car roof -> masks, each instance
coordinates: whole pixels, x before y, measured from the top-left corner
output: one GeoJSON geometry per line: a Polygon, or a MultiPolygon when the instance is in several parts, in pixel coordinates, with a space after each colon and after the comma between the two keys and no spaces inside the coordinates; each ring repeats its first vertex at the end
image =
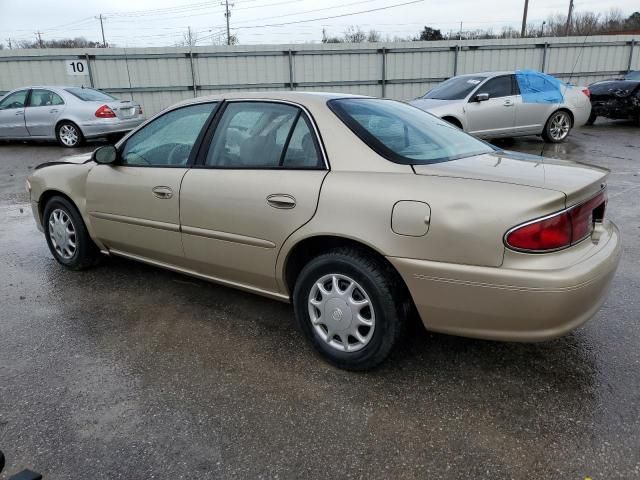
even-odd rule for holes
{"type": "Polygon", "coordinates": [[[493,71],[489,72],[477,72],[465,74],[458,75],[459,77],[474,76],[481,76],[490,77],[504,75],[514,74],[516,72],[512,71],[493,71]]]}
{"type": "Polygon", "coordinates": [[[361,95],[348,94],[331,92],[279,91],[272,91],[246,92],[230,92],[193,98],[174,104],[172,108],[184,105],[202,103],[210,101],[235,100],[277,100],[298,103],[303,105],[318,104],[325,104],[328,100],[340,98],[374,98],[361,95]]]}

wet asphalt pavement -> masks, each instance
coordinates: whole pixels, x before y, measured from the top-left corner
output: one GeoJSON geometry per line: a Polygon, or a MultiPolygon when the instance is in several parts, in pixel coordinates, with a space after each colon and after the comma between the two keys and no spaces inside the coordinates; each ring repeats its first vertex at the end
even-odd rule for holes
{"type": "Polygon", "coordinates": [[[631,479],[640,477],[640,129],[624,122],[598,122],[596,126],[573,132],[567,143],[551,147],[534,137],[502,144],[510,149],[566,158],[610,167],[608,214],[621,228],[625,252],[607,301],[595,318],[568,337],[540,344],[513,344],[464,339],[425,332],[416,325],[403,347],[378,370],[360,375],[334,369],[316,357],[295,328],[290,306],[114,257],[89,272],[68,272],[54,261],[34,223],[24,192],[24,178],[35,165],[70,152],[53,145],[0,144],[0,447],[7,456],[6,476],[27,467],[45,474],[46,479],[315,478],[404,478],[631,479]]]}

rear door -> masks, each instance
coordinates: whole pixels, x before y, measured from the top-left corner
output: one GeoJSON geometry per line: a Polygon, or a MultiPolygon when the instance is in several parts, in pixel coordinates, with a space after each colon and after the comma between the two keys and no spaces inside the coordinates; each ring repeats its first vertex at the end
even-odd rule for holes
{"type": "Polygon", "coordinates": [[[53,137],[55,134],[55,124],[65,108],[65,104],[61,96],[51,90],[43,89],[32,89],[28,104],[25,110],[25,121],[27,130],[30,135],[34,137],[40,136],[53,137]]]}
{"type": "Polygon", "coordinates": [[[512,75],[501,75],[489,79],[474,92],[465,107],[467,123],[467,131],[472,134],[483,137],[490,138],[505,136],[513,134],[515,123],[515,97],[513,89],[512,75]],[[485,101],[477,101],[476,96],[483,93],[489,94],[489,99],[485,101]]]}
{"type": "Polygon", "coordinates": [[[87,210],[93,234],[112,251],[119,253],[179,266],[184,258],[179,223],[180,188],[183,177],[188,170],[200,135],[216,107],[216,102],[184,106],[170,111],[156,118],[129,137],[119,149],[120,159],[116,165],[97,165],[90,171],[87,181],[87,210]]]}
{"type": "Polygon", "coordinates": [[[25,109],[28,99],[29,89],[24,89],[12,93],[4,98],[0,103],[0,138],[21,138],[29,135],[25,125],[25,109]]]}
{"type": "Polygon", "coordinates": [[[211,140],[208,150],[202,152],[201,162],[184,176],[180,197],[180,211],[183,243],[187,263],[192,270],[228,283],[253,289],[273,292],[278,290],[275,278],[275,267],[277,255],[285,239],[314,215],[322,182],[328,171],[315,128],[309,116],[300,108],[294,105],[272,101],[234,101],[227,103],[214,132],[209,133],[211,140]]]}
{"type": "Polygon", "coordinates": [[[514,87],[516,94],[515,100],[516,120],[515,130],[517,134],[523,135],[528,134],[538,134],[542,133],[543,128],[548,118],[558,107],[558,103],[538,102],[525,102],[521,93],[515,74],[513,77],[514,87]]]}

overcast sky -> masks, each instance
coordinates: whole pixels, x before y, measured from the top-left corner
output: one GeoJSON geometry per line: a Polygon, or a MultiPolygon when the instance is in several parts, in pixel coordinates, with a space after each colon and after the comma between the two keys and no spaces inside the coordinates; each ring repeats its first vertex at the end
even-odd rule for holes
{"type": "MultiPolygon", "coordinates": [[[[493,28],[496,32],[509,25],[519,28],[524,0],[422,0],[409,4],[413,0],[234,0],[231,10],[231,29],[239,38],[241,44],[307,42],[320,41],[323,27],[331,35],[339,35],[352,25],[359,26],[364,30],[374,29],[391,38],[416,35],[425,24],[446,32],[459,30],[461,20],[464,30],[493,28]],[[336,18],[320,19],[375,9],[379,10],[336,18]],[[306,20],[315,21],[276,26],[272,25],[306,20]],[[381,9],[399,4],[405,4],[393,8],[381,9]]],[[[6,45],[8,39],[35,39],[35,31],[41,31],[43,39],[64,38],[82,36],[90,40],[101,40],[100,25],[95,16],[105,14],[104,27],[107,41],[118,46],[173,46],[190,26],[200,39],[199,44],[207,44],[224,38],[224,9],[220,1],[186,0],[59,0],[53,1],[31,0],[0,0],[0,42],[6,45]]],[[[599,14],[615,7],[627,15],[640,8],[639,0],[574,0],[576,11],[594,11],[599,14]]],[[[551,14],[567,12],[569,0],[530,0],[528,22],[538,25],[551,14]]]]}

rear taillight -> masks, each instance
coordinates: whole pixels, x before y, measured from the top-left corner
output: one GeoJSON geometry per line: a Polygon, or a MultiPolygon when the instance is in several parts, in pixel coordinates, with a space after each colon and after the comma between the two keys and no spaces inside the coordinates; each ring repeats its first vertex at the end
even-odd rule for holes
{"type": "Polygon", "coordinates": [[[95,116],[99,118],[112,118],[117,117],[115,113],[111,108],[106,105],[103,105],[97,109],[95,113],[95,116]]]}
{"type": "Polygon", "coordinates": [[[582,88],[582,93],[585,94],[589,99],[591,94],[591,93],[589,89],[588,88],[584,88],[583,90],[582,88]]]}
{"type": "Polygon", "coordinates": [[[506,246],[515,250],[531,252],[545,252],[557,250],[568,247],[579,242],[591,234],[595,223],[603,221],[607,200],[606,193],[603,189],[598,195],[583,203],[552,215],[535,220],[513,228],[505,236],[506,246]]]}

